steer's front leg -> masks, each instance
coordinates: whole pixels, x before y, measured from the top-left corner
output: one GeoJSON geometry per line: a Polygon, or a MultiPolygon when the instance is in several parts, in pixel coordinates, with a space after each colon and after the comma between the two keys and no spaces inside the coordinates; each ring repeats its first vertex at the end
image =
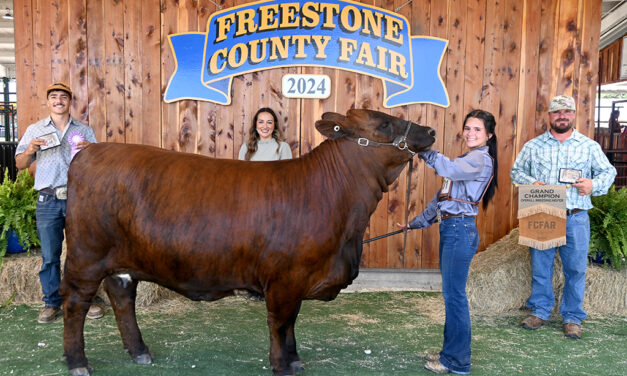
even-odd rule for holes
{"type": "Polygon", "coordinates": [[[291,324],[288,328],[286,335],[286,347],[287,353],[288,363],[293,370],[297,372],[304,371],[304,367],[301,362],[297,352],[295,335],[294,330],[295,322],[300,309],[301,304],[299,303],[298,309],[294,315],[293,320],[290,320],[291,324]]]}
{"type": "Polygon", "coordinates": [[[275,375],[294,375],[294,371],[300,371],[304,369],[301,363],[296,350],[296,343],[294,333],[294,325],[301,306],[301,300],[295,299],[292,301],[281,301],[280,297],[276,297],[271,294],[266,294],[266,303],[268,311],[268,316],[267,320],[269,329],[270,341],[270,354],[269,356],[270,364],[275,375]]]}

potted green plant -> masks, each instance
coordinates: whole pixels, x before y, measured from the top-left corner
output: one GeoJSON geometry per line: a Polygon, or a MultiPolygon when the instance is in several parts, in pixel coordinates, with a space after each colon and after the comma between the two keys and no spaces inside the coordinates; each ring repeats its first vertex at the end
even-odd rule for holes
{"type": "Polygon", "coordinates": [[[7,249],[11,230],[16,234],[20,244],[27,250],[34,246],[39,246],[40,242],[38,237],[36,225],[36,205],[37,193],[33,187],[33,179],[26,170],[20,171],[17,176],[15,181],[11,180],[8,175],[8,169],[6,169],[3,182],[0,186],[0,269],[2,266],[7,249]]]}
{"type": "Polygon", "coordinates": [[[592,201],[594,208],[589,211],[591,233],[589,254],[593,258],[601,259],[608,262],[618,270],[622,269],[627,255],[627,188],[623,187],[617,191],[613,185],[606,195],[592,197],[592,201]]]}

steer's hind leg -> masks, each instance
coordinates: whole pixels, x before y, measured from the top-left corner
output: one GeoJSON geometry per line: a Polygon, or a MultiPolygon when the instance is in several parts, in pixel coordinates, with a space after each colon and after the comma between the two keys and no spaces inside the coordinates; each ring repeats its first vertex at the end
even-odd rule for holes
{"type": "Polygon", "coordinates": [[[79,283],[68,280],[66,272],[66,276],[62,281],[60,287],[60,291],[63,297],[63,319],[64,323],[63,334],[64,356],[71,374],[76,376],[81,375],[89,375],[91,368],[88,363],[84,350],[85,346],[84,337],[84,326],[85,318],[91,304],[92,298],[96,294],[100,281],[82,281],[79,283]]]}
{"type": "Polygon", "coordinates": [[[152,355],[143,341],[141,333],[137,323],[135,308],[136,296],[138,281],[115,276],[110,276],[105,279],[105,288],[111,303],[122,339],[125,350],[127,350],[134,361],[139,364],[152,364],[152,355]]]}
{"type": "Polygon", "coordinates": [[[268,323],[270,338],[270,364],[275,375],[293,375],[295,371],[300,371],[304,370],[296,349],[296,342],[294,332],[294,325],[301,306],[301,300],[295,299],[285,299],[285,297],[266,294],[266,303],[268,311],[268,323]]]}

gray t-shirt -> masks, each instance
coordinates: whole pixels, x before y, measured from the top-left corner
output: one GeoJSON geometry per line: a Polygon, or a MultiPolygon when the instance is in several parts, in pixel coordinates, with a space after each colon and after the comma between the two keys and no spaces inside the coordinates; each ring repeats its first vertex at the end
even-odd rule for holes
{"type": "MultiPolygon", "coordinates": [[[[259,140],[257,150],[251,157],[250,161],[271,161],[288,159],[292,159],[292,155],[290,147],[286,142],[280,142],[280,146],[274,138],[266,141],[259,140]]],[[[239,151],[238,160],[245,160],[245,156],[248,151],[246,143],[243,143],[239,151]]]]}

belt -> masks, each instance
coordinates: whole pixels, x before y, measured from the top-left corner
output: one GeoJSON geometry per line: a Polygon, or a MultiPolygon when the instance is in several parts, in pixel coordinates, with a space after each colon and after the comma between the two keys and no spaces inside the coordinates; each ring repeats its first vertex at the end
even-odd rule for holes
{"type": "Polygon", "coordinates": [[[38,191],[41,193],[50,195],[55,196],[55,190],[51,188],[45,188],[38,191]]]}
{"type": "Polygon", "coordinates": [[[452,214],[443,212],[438,218],[440,222],[447,219],[454,218],[464,218],[462,217],[469,218],[475,218],[475,216],[470,216],[462,214],[452,214]]]}
{"type": "Polygon", "coordinates": [[[39,193],[47,195],[52,196],[59,200],[66,200],[67,198],[67,187],[65,186],[60,186],[62,187],[52,188],[44,188],[40,190],[39,189],[39,193]]]}
{"type": "Polygon", "coordinates": [[[580,209],[577,208],[573,209],[567,209],[567,216],[571,216],[572,215],[583,211],[583,209],[580,209]]]}

